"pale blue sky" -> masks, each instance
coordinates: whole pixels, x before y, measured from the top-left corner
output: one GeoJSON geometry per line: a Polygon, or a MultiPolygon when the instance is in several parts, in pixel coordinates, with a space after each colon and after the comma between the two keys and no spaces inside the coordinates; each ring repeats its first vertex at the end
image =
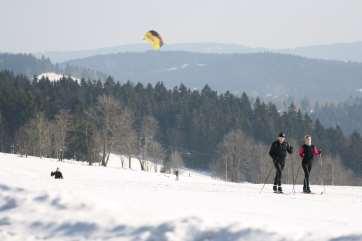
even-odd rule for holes
{"type": "Polygon", "coordinates": [[[128,1],[122,0],[0,0],[0,52],[9,51],[27,51],[72,50],[98,48],[130,43],[140,43],[144,32],[150,29],[159,30],[166,43],[203,42],[237,43],[253,47],[281,48],[330,43],[361,41],[362,37],[361,25],[362,21],[362,0],[222,0],[132,0],[128,1]]]}

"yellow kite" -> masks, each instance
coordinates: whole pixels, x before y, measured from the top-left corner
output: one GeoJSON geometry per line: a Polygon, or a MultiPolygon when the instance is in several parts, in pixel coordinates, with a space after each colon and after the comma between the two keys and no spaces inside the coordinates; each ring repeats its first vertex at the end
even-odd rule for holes
{"type": "Polygon", "coordinates": [[[160,35],[156,31],[152,30],[151,30],[144,34],[144,40],[151,44],[152,48],[158,50],[163,46],[163,41],[160,35]]]}

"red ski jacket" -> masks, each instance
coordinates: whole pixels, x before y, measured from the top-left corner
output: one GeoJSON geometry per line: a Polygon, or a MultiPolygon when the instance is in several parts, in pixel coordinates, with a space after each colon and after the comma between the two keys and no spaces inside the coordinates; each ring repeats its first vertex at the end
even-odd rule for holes
{"type": "MultiPolygon", "coordinates": [[[[315,156],[317,156],[321,154],[321,150],[316,147],[317,146],[311,145],[312,157],[315,156]]],[[[304,159],[307,156],[305,156],[306,154],[305,145],[306,147],[305,143],[304,145],[300,147],[299,152],[299,156],[304,159]]]]}

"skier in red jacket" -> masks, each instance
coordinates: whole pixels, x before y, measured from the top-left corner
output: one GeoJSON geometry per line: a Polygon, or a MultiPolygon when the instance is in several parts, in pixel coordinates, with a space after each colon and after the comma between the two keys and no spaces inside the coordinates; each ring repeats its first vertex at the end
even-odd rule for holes
{"type": "Polygon", "coordinates": [[[314,156],[320,156],[321,154],[321,150],[316,147],[317,146],[312,145],[312,139],[310,135],[306,135],[305,138],[305,144],[301,146],[299,150],[299,154],[302,159],[302,167],[305,175],[303,188],[303,192],[306,193],[311,193],[309,182],[309,178],[312,167],[314,156]]]}

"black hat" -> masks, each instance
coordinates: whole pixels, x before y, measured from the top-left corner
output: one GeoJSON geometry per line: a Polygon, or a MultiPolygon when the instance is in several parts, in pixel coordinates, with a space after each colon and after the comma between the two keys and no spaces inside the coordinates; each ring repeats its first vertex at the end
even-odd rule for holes
{"type": "Polygon", "coordinates": [[[279,137],[284,137],[285,138],[286,137],[285,133],[281,132],[280,132],[278,136],[279,137]]]}

